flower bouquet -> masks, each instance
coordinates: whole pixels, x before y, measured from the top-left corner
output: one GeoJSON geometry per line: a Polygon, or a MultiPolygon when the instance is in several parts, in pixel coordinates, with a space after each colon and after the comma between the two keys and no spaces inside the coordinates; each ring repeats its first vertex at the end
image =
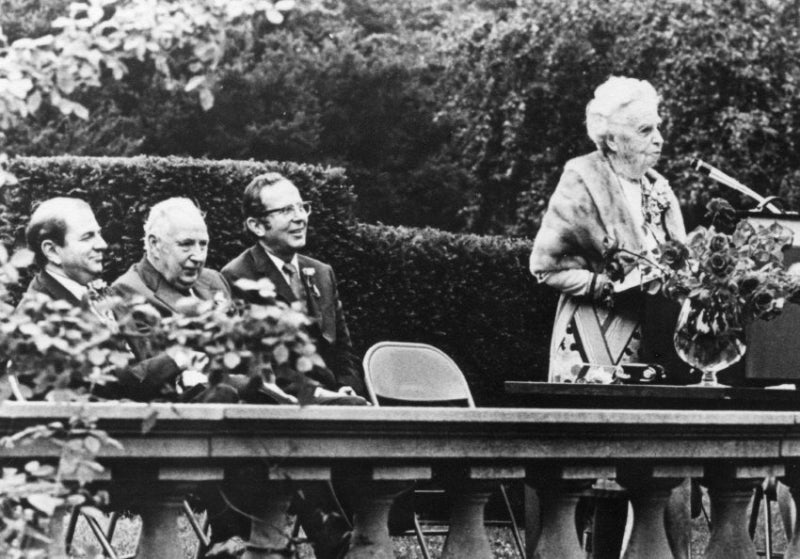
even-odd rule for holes
{"type": "Polygon", "coordinates": [[[689,234],[686,243],[672,241],[662,244],[654,257],[650,258],[612,246],[606,251],[606,269],[612,279],[637,265],[643,277],[657,273],[660,278],[660,291],[667,298],[683,304],[674,333],[674,343],[678,356],[688,364],[704,373],[701,385],[717,387],[716,373],[741,359],[746,349],[744,334],[745,326],[756,319],[769,320],[779,315],[786,300],[799,301],[800,279],[786,272],[782,251],[792,243],[792,232],[777,223],[757,229],[747,221],[739,219],[735,211],[726,200],[714,199],[707,205],[711,226],[697,228],[689,234]]]}

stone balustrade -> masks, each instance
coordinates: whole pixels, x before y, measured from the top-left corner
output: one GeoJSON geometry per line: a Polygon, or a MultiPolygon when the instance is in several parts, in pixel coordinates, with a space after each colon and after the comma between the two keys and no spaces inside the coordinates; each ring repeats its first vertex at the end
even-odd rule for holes
{"type": "MultiPolygon", "coordinates": [[[[332,468],[355,481],[354,535],[347,559],[393,557],[386,520],[393,498],[416,481],[435,478],[452,492],[452,522],[442,557],[481,559],[492,557],[482,520],[487,497],[500,481],[524,479],[531,494],[536,491],[540,507],[527,516],[528,557],[582,559],[574,518],[576,499],[598,478],[615,478],[630,492],[635,521],[625,558],[671,558],[662,520],[668,491],[687,476],[699,478],[709,489],[713,522],[706,558],[733,559],[757,556],[747,533],[748,503],[753,487],[768,475],[782,476],[793,490],[800,494],[800,412],[523,409],[295,407],[291,406],[127,404],[111,403],[82,406],[100,419],[98,425],[122,443],[124,449],[104,448],[99,458],[108,469],[112,500],[116,495],[143,517],[139,557],[183,558],[175,518],[182,513],[182,496],[197,483],[219,483],[231,472],[250,465],[259,474],[240,480],[264,495],[260,513],[268,530],[254,525],[254,536],[279,548],[288,536],[275,528],[286,511],[294,486],[330,478],[332,468]],[[153,429],[143,435],[142,422],[154,412],[158,416],[153,429]]],[[[0,407],[2,434],[10,434],[28,426],[68,417],[80,407],[66,404],[5,402],[0,407]]],[[[0,450],[5,464],[56,457],[59,449],[45,443],[0,450]]],[[[796,529],[785,558],[800,558],[800,530],[796,529]]],[[[268,552],[249,551],[249,558],[273,558],[268,552]]]]}

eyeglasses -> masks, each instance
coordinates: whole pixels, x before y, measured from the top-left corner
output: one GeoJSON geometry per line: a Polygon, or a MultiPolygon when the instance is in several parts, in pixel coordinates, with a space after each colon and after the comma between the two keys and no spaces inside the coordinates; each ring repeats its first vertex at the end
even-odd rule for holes
{"type": "Polygon", "coordinates": [[[284,218],[289,218],[299,214],[308,216],[311,212],[311,206],[310,202],[303,201],[288,205],[282,207],[264,211],[261,217],[268,217],[269,215],[276,214],[284,218]]]}

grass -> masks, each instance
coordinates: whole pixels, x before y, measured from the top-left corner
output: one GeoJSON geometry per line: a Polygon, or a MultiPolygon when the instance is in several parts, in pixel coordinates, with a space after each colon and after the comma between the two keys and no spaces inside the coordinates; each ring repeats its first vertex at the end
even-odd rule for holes
{"type": "MultiPolygon", "coordinates": [[[[121,557],[134,554],[140,526],[139,520],[134,517],[123,517],[119,521],[113,542],[115,548],[121,557]]],[[[99,547],[85,522],[82,518],[79,522],[74,544],[75,552],[72,557],[76,559],[93,559],[101,556],[99,547]]],[[[507,528],[489,527],[488,532],[495,559],[517,559],[512,536],[507,528]]],[[[693,521],[692,548],[692,557],[697,558],[703,557],[709,534],[705,519],[702,515],[693,521]]],[[[395,556],[399,559],[422,559],[415,537],[394,537],[393,541],[395,556]]],[[[776,506],[772,506],[773,539],[773,552],[780,553],[784,552],[788,544],[776,506]]],[[[182,541],[185,559],[194,559],[196,551],[196,541],[187,521],[181,517],[179,526],[183,534],[182,541]]],[[[434,559],[440,556],[444,540],[444,536],[434,536],[426,539],[434,559]]],[[[764,550],[764,516],[762,510],[755,538],[756,549],[764,550]]],[[[314,555],[309,545],[301,545],[299,551],[299,559],[313,559],[314,555]]],[[[704,495],[705,510],[709,510],[708,497],[704,495]]]]}

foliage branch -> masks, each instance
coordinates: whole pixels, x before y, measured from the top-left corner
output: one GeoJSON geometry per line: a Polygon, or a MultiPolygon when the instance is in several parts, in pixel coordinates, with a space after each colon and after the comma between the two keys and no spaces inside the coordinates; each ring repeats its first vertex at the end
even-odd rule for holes
{"type": "MultiPolygon", "coordinates": [[[[167,90],[182,87],[185,91],[196,92],[203,108],[207,110],[214,106],[213,75],[222,57],[228,28],[234,25],[250,24],[255,17],[262,16],[274,24],[282,23],[284,13],[294,7],[294,0],[279,0],[274,3],[269,0],[182,0],[171,2],[155,0],[92,0],[70,4],[69,13],[54,20],[51,25],[58,31],[35,38],[21,38],[9,43],[0,28],[0,130],[8,129],[20,119],[36,113],[44,102],[48,102],[63,114],[85,119],[90,115],[88,109],[72,98],[76,92],[100,86],[105,75],[119,81],[126,73],[128,60],[151,61],[167,90]]],[[[16,180],[7,170],[7,155],[0,153],[0,185],[16,180]]]]}

